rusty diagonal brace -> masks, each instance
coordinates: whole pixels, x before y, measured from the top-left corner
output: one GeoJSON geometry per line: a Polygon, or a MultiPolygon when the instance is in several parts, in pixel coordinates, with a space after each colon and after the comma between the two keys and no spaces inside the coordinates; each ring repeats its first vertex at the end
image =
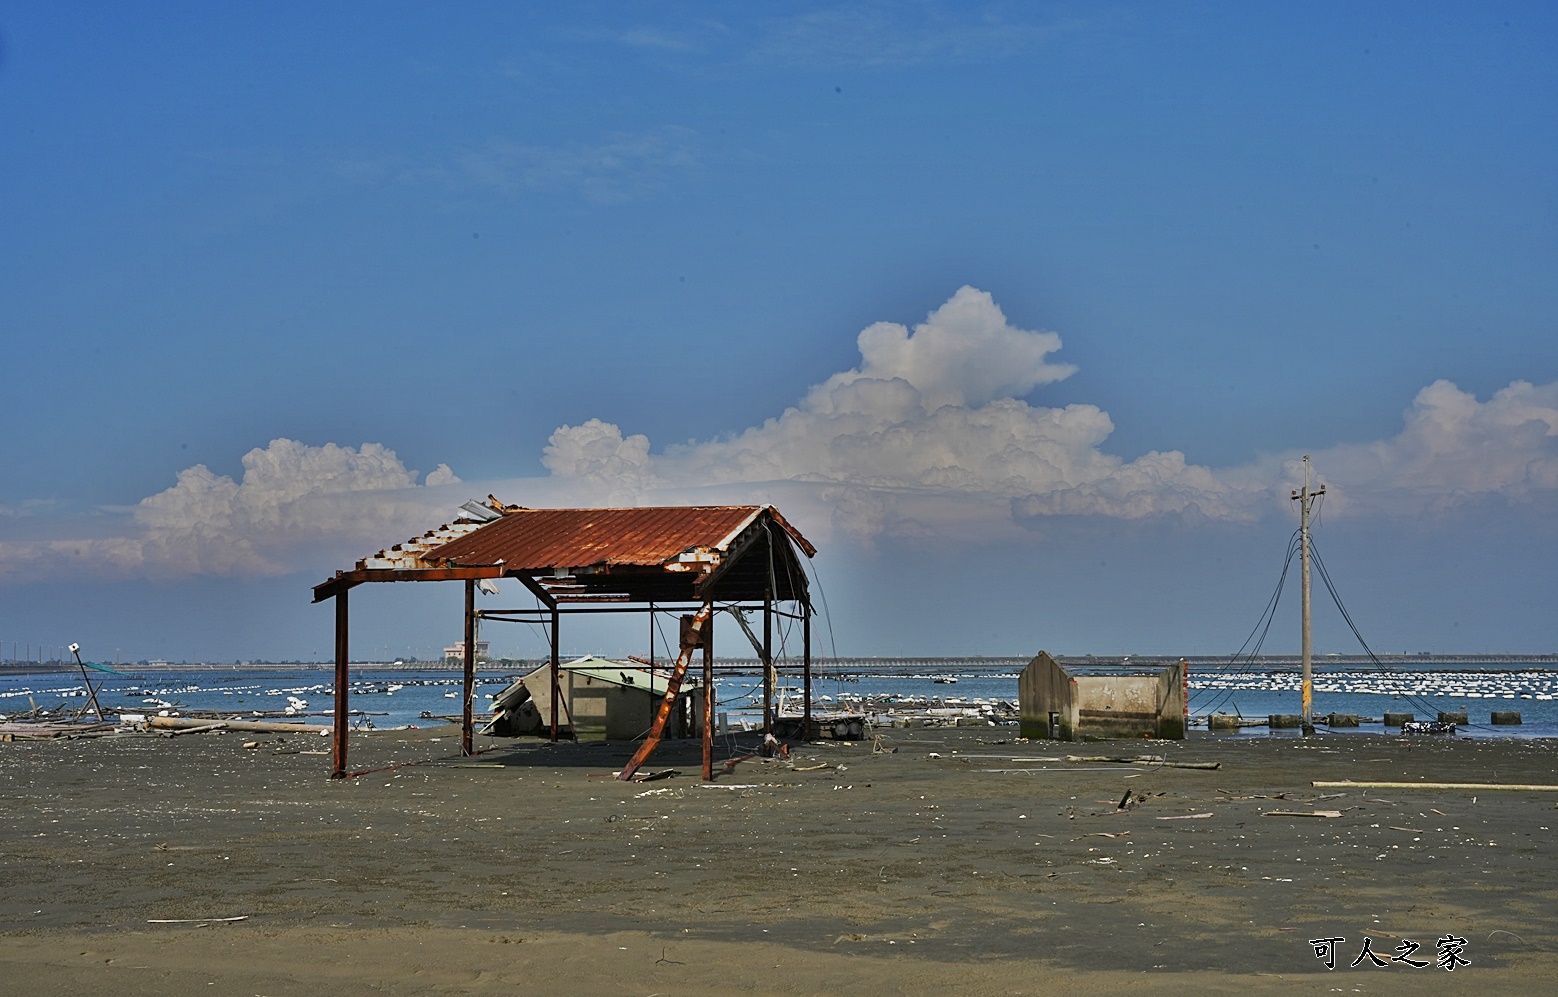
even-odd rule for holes
{"type": "MultiPolygon", "coordinates": [[[[673,670],[667,680],[667,688],[650,731],[643,743],[628,762],[615,777],[622,781],[630,781],[638,769],[644,764],[663,738],[664,732],[679,695],[681,685],[694,652],[701,644],[702,628],[710,622],[713,609],[706,607],[695,615],[686,634],[673,670]]],[[[713,695],[711,690],[705,690],[705,695],[713,695]]]]}

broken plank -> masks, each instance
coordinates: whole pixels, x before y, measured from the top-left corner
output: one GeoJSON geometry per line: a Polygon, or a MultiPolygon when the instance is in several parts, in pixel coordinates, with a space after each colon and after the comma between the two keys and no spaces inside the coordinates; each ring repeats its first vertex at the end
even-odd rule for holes
{"type": "MultiPolygon", "coordinates": [[[[1413,782],[1355,781],[1348,780],[1332,781],[1316,781],[1310,784],[1317,788],[1339,788],[1346,787],[1369,788],[1491,791],[1501,790],[1549,792],[1558,792],[1558,785],[1550,784],[1506,784],[1484,783],[1413,782]]],[[[1376,800],[1372,802],[1386,802],[1376,800]]]]}

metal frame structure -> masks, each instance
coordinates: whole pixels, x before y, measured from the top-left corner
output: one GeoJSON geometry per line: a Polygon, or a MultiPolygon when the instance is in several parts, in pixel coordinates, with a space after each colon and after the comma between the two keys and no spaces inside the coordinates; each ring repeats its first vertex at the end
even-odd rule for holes
{"type": "Polygon", "coordinates": [[[349,591],[368,582],[464,581],[465,589],[461,752],[473,755],[473,708],[477,619],[482,618],[546,624],[550,642],[551,740],[559,739],[560,623],[564,615],[610,612],[695,613],[690,644],[685,615],[677,675],[686,668],[694,648],[702,647],[703,694],[703,779],[712,779],[713,697],[713,614],[717,608],[763,610],[761,644],[741,620],[764,664],[764,735],[771,734],[774,719],[772,646],[774,617],[800,620],[803,632],[803,737],[811,730],[811,605],[806,573],[796,551],[813,558],[817,550],[771,506],[706,506],[615,509],[531,509],[505,505],[489,495],[487,502],[466,502],[457,520],[361,561],[313,588],[313,602],[335,601],[335,691],[332,778],[346,777],[349,673],[349,591]],[[533,609],[477,611],[475,596],[479,581],[515,577],[540,603],[533,609]],[[792,603],[794,611],[779,610],[775,603],[792,603]]]}

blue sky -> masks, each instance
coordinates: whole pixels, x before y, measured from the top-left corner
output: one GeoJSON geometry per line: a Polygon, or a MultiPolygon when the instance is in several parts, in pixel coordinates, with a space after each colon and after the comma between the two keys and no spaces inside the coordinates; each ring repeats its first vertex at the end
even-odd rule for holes
{"type": "MultiPolygon", "coordinates": [[[[815,542],[840,653],[1231,653],[1260,615],[1296,520],[1288,494],[1303,452],[1330,488],[1316,541],[1362,631],[1379,650],[1558,650],[1558,280],[1558,15],[1549,4],[830,4],[330,5],[145,4],[122,9],[11,2],[0,7],[0,418],[0,645],[81,643],[97,658],[247,659],[327,656],[330,611],[308,605],[309,586],[365,554],[445,521],[461,500],[490,492],[523,505],[773,501],[815,542]]],[[[354,602],[354,644],[362,655],[427,654],[458,636],[458,586],[381,586],[354,602]]],[[[574,651],[645,651],[636,624],[570,633],[574,651]]],[[[1315,623],[1322,650],[1354,650],[1334,612],[1315,623]]],[[[1268,647],[1297,648],[1296,607],[1290,599],[1268,647]]],[[[498,650],[539,653],[532,633],[497,631],[498,650]]]]}

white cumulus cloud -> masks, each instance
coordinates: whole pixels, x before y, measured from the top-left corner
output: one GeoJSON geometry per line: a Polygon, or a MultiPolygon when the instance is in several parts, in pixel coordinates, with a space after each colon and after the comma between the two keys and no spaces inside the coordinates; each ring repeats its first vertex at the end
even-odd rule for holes
{"type": "MultiPolygon", "coordinates": [[[[1075,369],[1052,358],[1063,346],[1057,333],[1015,327],[987,293],[965,286],[914,327],[880,322],[858,333],[859,363],[810,387],[792,408],[732,436],[653,450],[649,438],[595,418],[556,429],[544,450],[547,476],[480,483],[470,490],[534,506],[774,502],[813,539],[1019,540],[1055,516],[1135,520],[1172,516],[1195,521],[1249,521],[1291,508],[1286,495],[1299,476],[1298,453],[1271,455],[1237,467],[1217,469],[1191,464],[1180,451],[1153,452],[1128,460],[1105,450],[1115,424],[1095,405],[1044,406],[1028,399],[1075,369]]],[[[379,444],[313,446],[280,438],[245,455],[238,480],[197,465],[180,472],[175,486],[143,500],[126,514],[65,523],[34,505],[0,508],[0,521],[44,539],[0,541],[0,579],[76,574],[143,576],[267,574],[347,562],[442,523],[465,493],[452,469],[442,463],[420,484],[394,453],[379,444]]],[[[1558,512],[1558,384],[1511,383],[1484,401],[1442,379],[1422,389],[1405,412],[1401,432],[1379,441],[1330,447],[1312,454],[1332,514],[1416,518],[1492,503],[1558,512]]]]}
{"type": "MultiPolygon", "coordinates": [[[[1076,370],[1051,358],[1063,346],[1057,333],[1015,327],[987,292],[964,286],[916,327],[880,321],[859,333],[860,364],[823,380],[783,413],[729,437],[672,446],[655,455],[648,440],[598,420],[559,429],[546,453],[555,484],[570,485],[569,500],[588,504],[693,501],[768,501],[779,495],[839,532],[865,538],[880,536],[987,539],[1049,516],[1088,516],[1132,520],[1171,515],[1200,520],[1249,521],[1288,508],[1287,495],[1299,475],[1298,453],[1271,455],[1238,467],[1218,469],[1189,463],[1181,451],[1151,452],[1129,461],[1105,449],[1115,425],[1108,414],[1094,405],[1041,406],[1024,398],[1076,370]]],[[[1412,517],[1489,497],[1516,504],[1558,497],[1558,385],[1536,386],[1518,380],[1483,402],[1444,380],[1424,388],[1407,411],[1401,433],[1375,442],[1314,451],[1314,466],[1331,486],[1330,510],[1336,515],[1369,512],[1412,517]]]]}
{"type": "Polygon", "coordinates": [[[856,340],[863,360],[859,368],[835,376],[815,390],[825,395],[834,388],[860,380],[903,380],[920,391],[924,407],[931,409],[944,405],[979,406],[999,398],[1020,397],[1037,386],[1067,378],[1077,370],[1073,365],[1048,363],[1048,355],[1061,349],[1061,339],[1055,332],[1029,331],[1012,326],[989,293],[965,285],[911,332],[901,324],[880,321],[863,330],[856,340]]]}
{"type": "MultiPolygon", "coordinates": [[[[1247,517],[1247,490],[1219,480],[1209,469],[1188,465],[1180,453],[1152,453],[1130,463],[1099,449],[1115,428],[1107,413],[1093,405],[1037,406],[1022,397],[1073,374],[1076,367],[1050,359],[1063,346],[1058,333],[1015,327],[988,293],[965,285],[912,329],[897,323],[877,322],[859,333],[860,364],[811,387],[798,404],[775,417],[728,438],[669,447],[661,456],[646,456],[634,471],[645,486],[655,479],[664,487],[763,485],[778,482],[807,482],[820,486],[811,496],[838,529],[855,534],[931,535],[945,529],[961,535],[987,532],[1019,518],[1050,513],[1136,517],[1195,509],[1210,517],[1247,517]]],[[[621,433],[603,425],[595,433],[621,433]]]]}
{"type": "Polygon", "coordinates": [[[618,426],[595,419],[591,419],[578,426],[561,426],[552,434],[544,451],[543,464],[556,477],[576,486],[583,495],[594,495],[596,505],[630,504],[645,491],[659,483],[650,468],[649,439],[641,433],[624,438],[618,426]]]}
{"type": "Polygon", "coordinates": [[[0,560],[7,574],[49,575],[64,571],[145,576],[276,574],[294,569],[300,552],[357,550],[356,557],[394,537],[402,539],[427,528],[438,507],[429,490],[460,481],[445,464],[428,476],[428,487],[417,487],[416,472],[407,469],[392,450],[371,442],[357,449],[330,444],[314,447],[286,438],[245,453],[240,481],[198,465],[180,471],[175,486],[140,501],[117,534],[103,536],[96,530],[82,530],[79,538],[15,541],[0,545],[0,560]]]}
{"type": "Polygon", "coordinates": [[[1335,447],[1316,455],[1315,461],[1349,507],[1401,515],[1441,512],[1492,497],[1517,505],[1552,499],[1558,492],[1558,381],[1543,386],[1515,380],[1483,402],[1445,379],[1422,388],[1404,414],[1402,431],[1394,437],[1374,442],[1335,447]]]}

